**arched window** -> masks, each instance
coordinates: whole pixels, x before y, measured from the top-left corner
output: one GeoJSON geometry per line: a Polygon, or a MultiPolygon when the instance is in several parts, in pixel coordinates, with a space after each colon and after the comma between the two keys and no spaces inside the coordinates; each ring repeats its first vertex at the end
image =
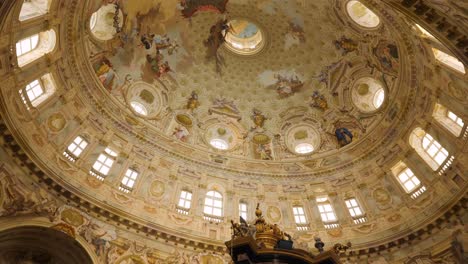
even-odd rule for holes
{"type": "Polygon", "coordinates": [[[177,205],[176,208],[179,213],[183,214],[188,215],[189,211],[191,207],[192,193],[186,190],[182,190],[180,194],[179,200],[177,205]]]}
{"type": "Polygon", "coordinates": [[[346,7],[348,14],[354,22],[355,22],[359,25],[366,28],[373,28],[377,27],[380,23],[380,18],[372,11],[364,5],[359,1],[352,0],[347,3],[346,7]]]}
{"type": "Polygon", "coordinates": [[[49,31],[40,32],[39,34],[35,34],[23,39],[19,40],[16,44],[16,51],[18,66],[22,67],[36,60],[46,54],[51,52],[55,48],[56,42],[56,34],[54,30],[47,30],[49,31]]]}
{"type": "Polygon", "coordinates": [[[465,124],[463,120],[454,113],[446,108],[446,107],[440,104],[436,103],[433,113],[433,117],[443,126],[449,131],[457,137],[461,135],[463,129],[465,124]]]}
{"type": "Polygon", "coordinates": [[[126,193],[130,193],[133,189],[134,185],[139,174],[136,170],[129,168],[128,168],[124,176],[121,181],[119,188],[120,191],[122,191],[126,193]]]}
{"type": "Polygon", "coordinates": [[[398,181],[406,193],[410,194],[411,198],[415,199],[425,192],[426,188],[419,179],[413,172],[410,168],[408,168],[406,164],[400,161],[392,168],[392,172],[396,177],[398,181]]]}
{"type": "Polygon", "coordinates": [[[81,136],[77,136],[69,145],[65,151],[64,150],[63,155],[69,159],[70,161],[75,162],[80,156],[89,143],[81,136]]]}
{"type": "Polygon", "coordinates": [[[39,105],[52,95],[56,90],[54,81],[53,80],[51,74],[46,74],[39,78],[35,80],[28,84],[22,89],[19,92],[21,98],[23,102],[28,110],[32,107],[36,107],[39,105]]]}
{"type": "Polygon", "coordinates": [[[358,202],[356,198],[350,198],[344,201],[348,210],[355,224],[359,224],[362,223],[367,222],[367,219],[364,212],[362,208],[358,202]]]}
{"type": "Polygon", "coordinates": [[[455,57],[435,48],[432,48],[432,50],[436,60],[449,67],[463,74],[465,74],[466,73],[464,64],[459,60],[455,57]]]}
{"type": "MultiPolygon", "coordinates": [[[[208,191],[205,198],[204,211],[205,216],[213,218],[218,218],[222,217],[223,213],[223,197],[220,192],[214,191],[208,191]]],[[[212,220],[214,219],[210,219],[208,220],[212,220]]]]}
{"type": "Polygon", "coordinates": [[[320,197],[316,199],[318,208],[322,221],[323,222],[326,229],[331,229],[339,227],[338,220],[331,204],[328,199],[328,197],[320,197]]]}
{"type": "Polygon", "coordinates": [[[417,128],[413,130],[413,131],[410,137],[410,144],[421,157],[434,171],[438,169],[447,159],[449,153],[438,141],[433,138],[433,136],[427,133],[421,128],[417,128]]]}
{"type": "Polygon", "coordinates": [[[51,0],[24,0],[21,9],[20,13],[19,18],[20,21],[24,21],[33,18],[46,14],[50,8],[51,0]]]}
{"type": "Polygon", "coordinates": [[[116,152],[109,148],[106,148],[104,152],[99,155],[99,156],[93,165],[91,170],[89,172],[92,176],[96,177],[98,180],[103,181],[108,174],[110,170],[118,155],[116,152]]]}

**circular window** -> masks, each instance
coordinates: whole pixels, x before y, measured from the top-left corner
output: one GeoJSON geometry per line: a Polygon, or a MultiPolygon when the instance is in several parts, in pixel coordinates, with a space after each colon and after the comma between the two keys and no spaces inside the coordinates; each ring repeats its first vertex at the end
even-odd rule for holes
{"type": "Polygon", "coordinates": [[[211,146],[212,146],[217,149],[223,150],[227,150],[229,148],[229,144],[224,140],[223,139],[215,138],[210,141],[211,146]]]}
{"type": "Polygon", "coordinates": [[[314,151],[314,148],[312,144],[306,143],[300,143],[295,146],[295,152],[299,154],[306,154],[310,153],[314,151]]]}
{"type": "Polygon", "coordinates": [[[141,115],[146,116],[148,115],[148,112],[144,105],[138,102],[134,101],[132,101],[131,104],[131,106],[135,112],[141,115]]]}
{"type": "Polygon", "coordinates": [[[372,11],[360,2],[355,0],[352,0],[347,3],[346,8],[349,15],[354,22],[363,27],[369,28],[373,28],[377,27],[380,23],[380,18],[372,11]]]}
{"type": "Polygon", "coordinates": [[[304,124],[293,127],[290,130],[286,132],[286,144],[290,151],[296,154],[300,155],[304,155],[309,154],[315,151],[320,145],[320,136],[317,131],[312,125],[307,124],[304,124]]]}
{"type": "Polygon", "coordinates": [[[385,100],[385,91],[381,83],[375,79],[371,77],[365,77],[356,81],[352,90],[352,100],[356,107],[362,112],[372,112],[380,108],[383,104],[385,100]]]}
{"type": "Polygon", "coordinates": [[[222,33],[225,34],[225,46],[231,51],[237,54],[244,55],[251,55],[256,53],[260,51],[264,46],[264,35],[262,31],[256,24],[244,19],[236,19],[228,22],[229,29],[226,30],[222,33]]]}
{"type": "Polygon", "coordinates": [[[148,118],[154,118],[160,113],[161,109],[164,104],[163,97],[160,91],[161,88],[156,85],[147,83],[142,81],[138,81],[131,84],[128,88],[126,94],[125,100],[130,109],[135,113],[143,117],[148,118]]]}

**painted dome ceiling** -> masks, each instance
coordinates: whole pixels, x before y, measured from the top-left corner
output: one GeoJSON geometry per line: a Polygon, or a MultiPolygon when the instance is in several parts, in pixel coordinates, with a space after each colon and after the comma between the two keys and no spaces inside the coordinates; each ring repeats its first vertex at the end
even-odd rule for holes
{"type": "MultiPolygon", "coordinates": [[[[77,207],[87,206],[108,220],[142,232],[147,231],[157,239],[173,239],[174,244],[203,248],[207,245],[221,252],[230,236],[229,220],[238,217],[239,202],[246,202],[251,218],[256,204],[261,202],[267,221],[285,226],[305,248],[313,246],[314,231],[326,241],[352,240],[359,249],[393,242],[439,216],[441,208],[451,208],[466,192],[467,105],[466,58],[456,54],[456,45],[448,46],[407,17],[402,3],[391,0],[219,0],[177,1],[140,0],[78,1],[53,1],[59,12],[56,19],[31,21],[33,28],[25,33],[16,33],[26,22],[16,22],[9,28],[12,42],[7,50],[16,51],[16,55],[0,57],[0,73],[11,74],[0,90],[5,126],[0,125],[0,131],[13,131],[2,142],[21,154],[11,155],[21,160],[21,167],[34,167],[40,181],[66,196],[67,202],[79,199],[77,207]],[[225,205],[215,217],[205,212],[203,202],[209,192],[211,199],[225,205]],[[297,226],[291,208],[303,205],[309,218],[307,225],[297,226]],[[337,208],[333,221],[324,221],[318,206],[321,202],[337,208]],[[348,215],[350,200],[362,206],[363,218],[348,215]],[[179,194],[190,195],[189,208],[178,208],[179,194]],[[41,32],[28,39],[27,33],[41,32]],[[13,146],[13,138],[21,147],[13,146]]],[[[426,28],[434,34],[435,25],[426,28]]]]}
{"type": "Polygon", "coordinates": [[[91,7],[90,12],[99,15],[98,22],[92,22],[87,52],[95,73],[111,102],[120,107],[133,112],[125,118],[146,134],[155,133],[169,143],[165,146],[189,159],[222,163],[222,167],[230,165],[241,171],[269,172],[274,174],[305,173],[323,163],[344,162],[338,156],[326,161],[322,158],[340,151],[353,151],[353,147],[367,139],[378,140],[374,132],[389,129],[392,117],[385,118],[391,108],[393,118],[400,107],[392,103],[398,95],[403,96],[397,84],[401,74],[400,52],[406,48],[396,43],[394,33],[397,28],[385,26],[373,12],[373,28],[367,28],[353,20],[356,13],[365,19],[369,9],[362,4],[357,8],[341,1],[315,1],[312,5],[297,1],[228,1],[215,1],[207,8],[194,6],[191,14],[183,16],[190,6],[185,7],[177,1],[165,1],[155,5],[152,1],[135,2],[122,0],[117,9],[113,4],[91,7]],[[101,28],[111,31],[121,31],[109,50],[100,43],[101,28]],[[221,150],[209,142],[216,138],[224,140],[221,150]],[[276,166],[256,168],[258,161],[276,163],[276,166]],[[372,106],[377,89],[381,95],[379,107],[372,106]],[[360,86],[358,98],[351,96],[354,86],[360,86]],[[220,36],[227,40],[216,43],[220,36]],[[230,158],[217,159],[220,154],[230,158]],[[354,13],[348,12],[349,8],[357,9],[354,13]],[[107,27],[100,25],[107,22],[107,27]]]}

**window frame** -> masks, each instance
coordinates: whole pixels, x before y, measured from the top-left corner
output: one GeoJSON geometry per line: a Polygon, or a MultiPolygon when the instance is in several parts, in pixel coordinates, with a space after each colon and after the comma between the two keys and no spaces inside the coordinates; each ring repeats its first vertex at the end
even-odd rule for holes
{"type": "Polygon", "coordinates": [[[70,142],[63,153],[63,155],[69,159],[70,160],[74,162],[78,159],[79,159],[85,150],[89,145],[90,144],[88,140],[84,136],[80,135],[78,135],[70,142]],[[78,154],[75,151],[79,149],[80,150],[78,154]],[[75,142],[79,139],[80,139],[80,143],[75,142]],[[86,144],[83,146],[81,145],[86,144]],[[70,149],[73,148],[73,150],[70,149]]]}
{"type": "Polygon", "coordinates": [[[129,167],[125,172],[120,182],[119,189],[120,190],[126,193],[130,193],[134,189],[138,178],[140,174],[139,171],[132,167],[129,167]],[[130,184],[128,183],[133,182],[130,184]]]}
{"type": "Polygon", "coordinates": [[[242,201],[240,201],[239,204],[239,217],[241,217],[245,220],[247,221],[248,219],[248,204],[246,202],[242,201]],[[243,205],[245,208],[245,210],[242,209],[243,205]]]}
{"type": "Polygon", "coordinates": [[[93,164],[89,172],[98,179],[102,181],[108,176],[115,162],[118,155],[118,153],[114,151],[110,148],[106,147],[104,151],[101,152],[93,164]],[[100,170],[104,167],[108,168],[107,169],[105,173],[100,170]],[[110,164],[106,164],[107,161],[110,161],[110,164]],[[99,169],[95,168],[100,164],[99,169]]]}
{"type": "Polygon", "coordinates": [[[204,206],[203,211],[204,215],[211,217],[220,218],[224,217],[223,216],[223,212],[224,208],[223,203],[223,196],[220,192],[213,190],[209,190],[205,195],[204,206]],[[220,202],[220,206],[215,206],[216,202],[220,202]],[[215,208],[217,212],[219,209],[219,214],[215,213],[215,208]],[[211,200],[211,202],[207,202],[211,200]]]}

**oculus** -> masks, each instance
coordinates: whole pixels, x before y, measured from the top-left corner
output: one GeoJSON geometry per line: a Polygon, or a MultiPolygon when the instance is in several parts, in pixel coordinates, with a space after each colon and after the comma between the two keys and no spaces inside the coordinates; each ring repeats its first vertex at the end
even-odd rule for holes
{"type": "Polygon", "coordinates": [[[223,32],[225,40],[225,46],[229,50],[237,54],[244,55],[251,55],[257,53],[264,47],[265,41],[265,37],[263,31],[254,23],[250,21],[243,19],[236,19],[228,22],[228,28],[223,32]]]}
{"type": "Polygon", "coordinates": [[[355,106],[362,112],[366,113],[375,111],[381,108],[384,102],[386,94],[383,86],[381,82],[371,77],[364,77],[357,80],[352,90],[352,100],[355,106]]]}

